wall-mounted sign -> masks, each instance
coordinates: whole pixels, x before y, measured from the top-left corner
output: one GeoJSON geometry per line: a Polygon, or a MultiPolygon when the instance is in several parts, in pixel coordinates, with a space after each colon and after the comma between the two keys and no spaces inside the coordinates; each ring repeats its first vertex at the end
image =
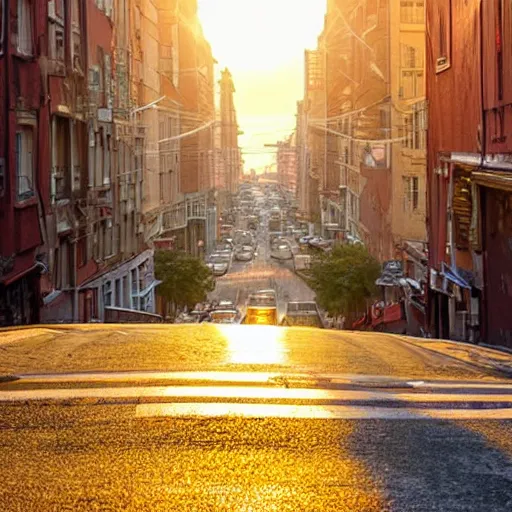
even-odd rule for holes
{"type": "Polygon", "coordinates": [[[112,122],[112,109],[106,108],[98,108],[97,114],[98,116],[98,121],[102,122],[106,122],[108,123],[112,122]]]}

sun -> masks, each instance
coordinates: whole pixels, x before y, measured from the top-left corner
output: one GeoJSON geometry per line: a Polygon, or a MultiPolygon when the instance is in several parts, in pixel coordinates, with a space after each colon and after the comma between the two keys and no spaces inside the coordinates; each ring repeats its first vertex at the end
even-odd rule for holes
{"type": "Polygon", "coordinates": [[[271,72],[294,61],[300,61],[303,56],[303,50],[307,47],[315,45],[316,39],[321,29],[325,4],[320,0],[199,0],[199,15],[207,38],[210,42],[215,56],[222,65],[226,65],[235,73],[241,71],[250,71],[271,72]]]}

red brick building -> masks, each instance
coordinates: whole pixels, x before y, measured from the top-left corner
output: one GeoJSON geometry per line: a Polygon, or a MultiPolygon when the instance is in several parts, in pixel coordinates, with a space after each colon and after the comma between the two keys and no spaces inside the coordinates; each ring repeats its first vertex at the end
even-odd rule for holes
{"type": "Polygon", "coordinates": [[[432,334],[436,336],[485,342],[512,347],[512,211],[512,58],[511,3],[500,0],[432,0],[427,3],[427,91],[429,104],[428,159],[428,186],[427,191],[430,277],[429,282],[429,317],[432,334]]]}
{"type": "Polygon", "coordinates": [[[39,321],[39,290],[40,274],[47,269],[38,259],[38,249],[43,240],[42,226],[39,221],[39,211],[48,209],[49,187],[48,138],[47,126],[48,114],[48,93],[43,84],[47,65],[46,54],[46,37],[47,2],[37,2],[25,0],[7,2],[2,0],[0,4],[0,253],[0,325],[23,324],[39,321]]]}

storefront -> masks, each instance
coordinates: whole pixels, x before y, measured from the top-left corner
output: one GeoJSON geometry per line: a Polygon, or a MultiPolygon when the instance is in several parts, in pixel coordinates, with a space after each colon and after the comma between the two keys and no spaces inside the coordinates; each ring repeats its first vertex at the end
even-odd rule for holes
{"type": "Polygon", "coordinates": [[[154,255],[152,250],[147,250],[128,261],[82,285],[79,290],[80,294],[80,321],[85,322],[105,322],[105,308],[116,308],[147,313],[155,313],[156,306],[155,295],[155,289],[159,282],[155,280],[154,271],[154,255]]]}
{"type": "Polygon", "coordinates": [[[483,256],[483,268],[485,277],[484,298],[483,333],[487,343],[512,348],[512,200],[512,173],[488,173],[484,171],[480,171],[474,174],[475,181],[480,187],[481,192],[480,197],[482,209],[481,223],[482,227],[482,235],[481,240],[483,256]]]}

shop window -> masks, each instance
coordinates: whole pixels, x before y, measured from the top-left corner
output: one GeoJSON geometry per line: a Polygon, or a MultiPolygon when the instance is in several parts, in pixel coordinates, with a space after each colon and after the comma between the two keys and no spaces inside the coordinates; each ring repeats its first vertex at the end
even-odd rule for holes
{"type": "Polygon", "coordinates": [[[20,201],[33,197],[35,193],[34,184],[34,169],[33,146],[33,129],[29,126],[22,126],[17,130],[16,137],[15,155],[16,171],[16,184],[17,200],[20,201]]]}
{"type": "Polygon", "coordinates": [[[33,5],[31,0],[17,0],[17,49],[20,54],[30,56],[33,54],[33,22],[32,9],[33,5]]]}

